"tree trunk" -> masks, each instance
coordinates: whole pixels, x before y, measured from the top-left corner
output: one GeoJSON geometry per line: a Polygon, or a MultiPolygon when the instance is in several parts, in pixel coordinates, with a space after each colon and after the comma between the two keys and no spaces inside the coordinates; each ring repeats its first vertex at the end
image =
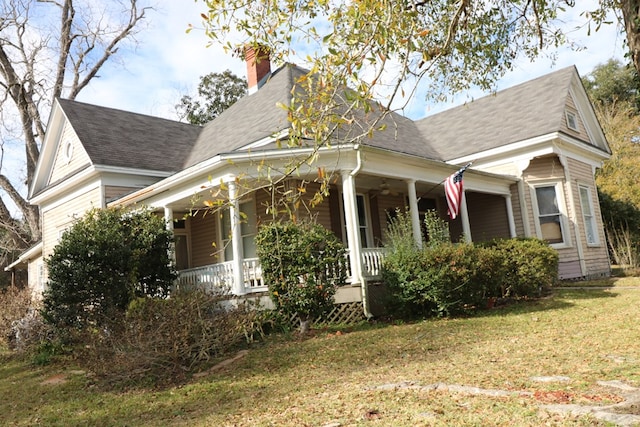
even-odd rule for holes
{"type": "Polygon", "coordinates": [[[623,16],[627,41],[633,64],[637,72],[640,74],[640,0],[627,0],[619,2],[619,6],[623,16]]]}

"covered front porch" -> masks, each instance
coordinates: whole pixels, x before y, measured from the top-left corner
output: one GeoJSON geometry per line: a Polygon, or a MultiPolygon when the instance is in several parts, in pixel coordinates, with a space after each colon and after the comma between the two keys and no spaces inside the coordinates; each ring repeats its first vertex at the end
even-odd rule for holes
{"type": "MultiPolygon", "coordinates": [[[[242,283],[235,283],[235,263],[231,261],[224,262],[186,269],[178,271],[178,277],[176,281],[176,287],[190,289],[199,288],[207,291],[232,290],[235,295],[242,295],[265,292],[269,286],[263,280],[259,258],[243,259],[241,275],[242,283]]],[[[381,268],[386,248],[364,248],[361,252],[364,279],[370,281],[379,281],[381,277],[381,268]]],[[[350,267],[350,263],[347,255],[347,282],[352,283],[353,279],[350,267]]]]}
{"type": "MultiPolygon", "coordinates": [[[[312,219],[334,233],[347,247],[348,285],[341,292],[346,298],[343,302],[366,301],[366,283],[380,280],[386,229],[398,210],[410,212],[413,237],[419,246],[428,236],[423,228],[425,212],[435,210],[443,219],[448,217],[443,181],[459,167],[440,162],[355,144],[321,151],[313,164],[302,164],[294,176],[273,176],[277,163],[287,164],[281,150],[221,157],[207,165],[199,166],[198,172],[181,175],[124,198],[119,202],[144,204],[163,212],[168,227],[172,229],[175,237],[175,263],[179,272],[177,287],[223,288],[238,296],[263,293],[267,290],[257,256],[254,238],[260,225],[286,216],[279,212],[274,216],[273,202],[284,194],[290,199],[289,206],[297,219],[312,219]],[[255,175],[257,161],[273,162],[269,179],[255,175]],[[328,193],[320,203],[310,203],[323,181],[329,184],[328,193]],[[285,191],[275,195],[273,182],[278,183],[285,191]]],[[[465,191],[459,216],[449,222],[452,240],[480,240],[516,236],[516,218],[520,216],[520,197],[516,179],[469,169],[465,174],[465,191]]],[[[309,156],[310,150],[299,149],[286,153],[309,156]]]]}

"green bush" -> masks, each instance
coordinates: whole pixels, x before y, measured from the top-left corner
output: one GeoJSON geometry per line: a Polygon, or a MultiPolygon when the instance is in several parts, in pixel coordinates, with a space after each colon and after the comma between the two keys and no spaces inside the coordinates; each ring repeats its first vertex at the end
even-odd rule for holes
{"type": "Polygon", "coordinates": [[[309,326],[310,321],[328,312],[334,306],[333,298],[338,287],[346,284],[346,260],[344,247],[335,235],[320,225],[311,223],[274,222],[261,227],[256,238],[256,245],[262,268],[264,280],[268,284],[270,296],[277,310],[290,317],[297,315],[301,322],[300,333],[305,333],[309,326]]]}
{"type": "Polygon", "coordinates": [[[498,239],[481,245],[496,252],[500,261],[501,279],[500,288],[502,297],[515,297],[538,296],[543,288],[550,287],[556,283],[558,276],[558,252],[542,240],[533,238],[525,239],[498,239]]]}
{"type": "Polygon", "coordinates": [[[83,329],[89,326],[102,325],[126,310],[130,302],[137,297],[148,296],[167,297],[175,276],[169,253],[172,236],[165,226],[164,219],[149,211],[127,212],[117,209],[95,209],[90,211],[63,234],[52,255],[46,260],[49,278],[43,301],[43,318],[60,330],[83,329]]]}
{"type": "MultiPolygon", "coordinates": [[[[475,245],[470,243],[448,244],[444,238],[436,239],[420,250],[413,240],[409,215],[405,213],[399,213],[390,225],[385,244],[390,248],[383,263],[382,278],[389,291],[388,309],[392,313],[402,316],[450,316],[485,307],[489,298],[537,296],[543,287],[552,285],[557,280],[558,257],[557,252],[542,241],[535,239],[496,240],[485,244],[475,245]]],[[[430,221],[439,230],[443,229],[431,217],[430,221]]],[[[438,237],[447,235],[438,231],[438,237]]]]}

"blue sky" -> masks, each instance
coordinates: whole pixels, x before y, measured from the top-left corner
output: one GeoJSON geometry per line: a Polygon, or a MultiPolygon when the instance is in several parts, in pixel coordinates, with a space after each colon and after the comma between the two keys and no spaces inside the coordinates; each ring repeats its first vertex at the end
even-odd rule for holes
{"type": "MultiPolygon", "coordinates": [[[[203,1],[165,1],[156,12],[149,15],[150,28],[138,36],[139,46],[119,57],[120,63],[110,63],[96,80],[82,92],[78,100],[136,112],[175,119],[175,106],[182,94],[194,92],[200,77],[210,72],[221,72],[227,69],[242,77],[246,76],[245,65],[241,60],[225,53],[219,45],[208,46],[209,40],[201,31],[195,30],[187,34],[185,30],[189,24],[200,26],[200,13],[206,10],[203,1]]],[[[584,50],[574,51],[566,47],[558,51],[556,63],[544,57],[533,63],[522,61],[498,83],[498,89],[503,89],[570,65],[576,65],[581,75],[589,73],[597,64],[602,63],[613,57],[624,59],[624,36],[620,34],[615,25],[607,25],[588,36],[586,28],[572,32],[572,37],[584,46],[584,50]]],[[[413,117],[421,117],[484,95],[481,91],[473,91],[468,94],[462,94],[449,103],[427,106],[419,96],[410,103],[408,113],[413,117]]],[[[580,8],[593,8],[597,1],[591,0],[580,0],[575,8],[562,18],[567,29],[571,30],[584,23],[585,19],[579,16],[580,8]]]]}

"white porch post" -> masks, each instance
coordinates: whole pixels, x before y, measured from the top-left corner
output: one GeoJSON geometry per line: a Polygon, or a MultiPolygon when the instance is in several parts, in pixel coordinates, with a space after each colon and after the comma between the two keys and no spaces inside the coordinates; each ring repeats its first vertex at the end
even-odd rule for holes
{"type": "MultiPolygon", "coordinates": [[[[174,222],[173,209],[165,205],[164,210],[165,228],[173,234],[174,226],[174,222]]],[[[175,267],[176,262],[175,243],[172,239],[171,244],[170,242],[169,256],[175,267]]]]}
{"type": "Polygon", "coordinates": [[[406,181],[407,183],[407,190],[409,201],[409,206],[411,218],[413,236],[416,243],[419,248],[422,248],[422,239],[421,226],[419,216],[418,204],[416,192],[415,180],[411,179],[406,181]]]}
{"type": "Polygon", "coordinates": [[[461,207],[460,214],[461,218],[464,237],[466,242],[470,243],[472,240],[470,225],[469,219],[465,192],[463,190],[462,194],[461,207]]]}
{"type": "MultiPolygon", "coordinates": [[[[341,171],[344,209],[350,265],[351,275],[351,281],[353,285],[360,282],[362,275],[361,242],[360,237],[357,206],[355,184],[355,177],[352,176],[349,171],[341,171]]],[[[360,284],[363,286],[366,284],[360,284]]]]}
{"type": "Polygon", "coordinates": [[[235,181],[228,182],[229,197],[231,205],[230,206],[230,220],[231,238],[233,257],[233,272],[234,282],[232,288],[232,293],[236,295],[244,295],[245,293],[243,266],[243,245],[241,231],[241,227],[239,206],[239,202],[237,196],[237,189],[235,181]]]}
{"type": "Polygon", "coordinates": [[[510,235],[511,239],[516,237],[516,233],[514,217],[511,196],[509,195],[505,195],[505,200],[507,212],[508,222],[510,235]]]}

